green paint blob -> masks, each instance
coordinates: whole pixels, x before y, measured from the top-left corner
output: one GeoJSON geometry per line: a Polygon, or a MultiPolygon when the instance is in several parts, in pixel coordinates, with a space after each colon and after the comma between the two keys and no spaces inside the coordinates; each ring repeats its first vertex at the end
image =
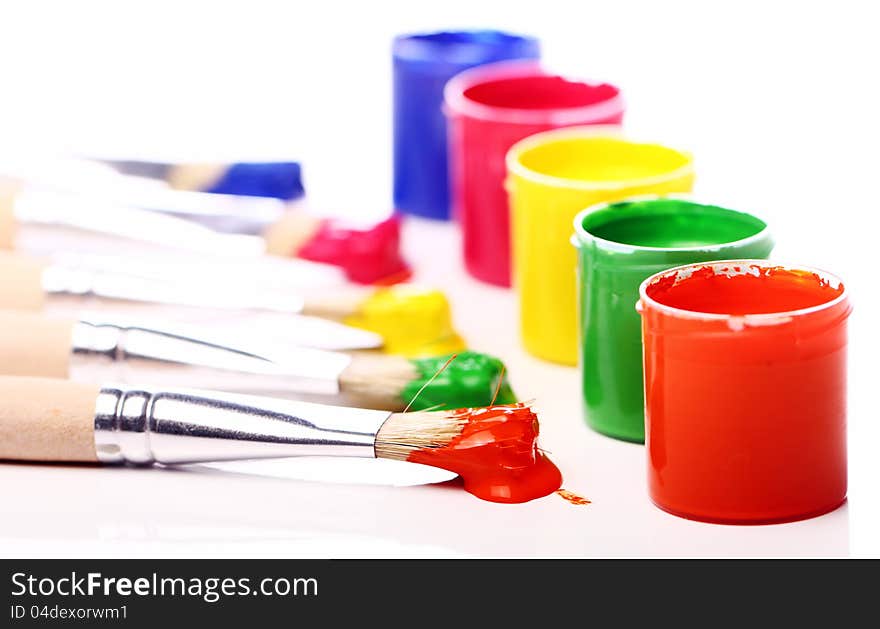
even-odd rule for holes
{"type": "MultiPolygon", "coordinates": [[[[471,351],[459,352],[457,357],[421,392],[411,406],[411,410],[446,410],[470,407],[480,407],[490,405],[497,389],[498,393],[495,404],[515,403],[517,399],[510,386],[505,372],[499,389],[498,382],[502,375],[503,365],[502,361],[492,356],[471,351]]],[[[405,403],[409,403],[423,385],[437,373],[451,356],[446,355],[437,357],[410,360],[420,375],[406,385],[402,394],[405,403]]]]}

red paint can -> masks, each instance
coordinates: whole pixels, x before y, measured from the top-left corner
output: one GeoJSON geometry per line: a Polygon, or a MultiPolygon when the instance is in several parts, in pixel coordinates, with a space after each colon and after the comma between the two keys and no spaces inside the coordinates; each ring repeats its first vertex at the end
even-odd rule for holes
{"type": "Polygon", "coordinates": [[[748,524],[790,521],[815,516],[837,508],[845,499],[847,483],[846,434],[846,327],[851,308],[843,282],[828,273],[803,267],[788,267],[757,259],[686,265],[650,276],[640,287],[644,357],[649,494],[657,506],[678,516],[707,521],[748,524]]]}
{"type": "Polygon", "coordinates": [[[445,109],[448,117],[449,153],[453,213],[461,225],[465,264],[469,273],[478,279],[501,286],[510,286],[510,228],[508,200],[504,184],[506,173],[505,157],[509,148],[518,141],[532,134],[559,127],[589,124],[621,124],[624,111],[624,104],[618,88],[609,84],[575,80],[549,73],[533,60],[490,64],[462,72],[448,82],[445,89],[445,109]]]}

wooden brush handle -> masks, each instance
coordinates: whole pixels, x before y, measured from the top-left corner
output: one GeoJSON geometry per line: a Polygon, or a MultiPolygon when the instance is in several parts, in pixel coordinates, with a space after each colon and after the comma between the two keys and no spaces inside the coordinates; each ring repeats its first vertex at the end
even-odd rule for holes
{"type": "Polygon", "coordinates": [[[14,244],[16,232],[16,222],[14,212],[14,206],[17,193],[17,184],[0,178],[0,249],[11,249],[14,244]]]}
{"type": "Polygon", "coordinates": [[[43,309],[46,299],[42,284],[42,276],[47,264],[36,259],[7,252],[0,250],[0,308],[5,309],[38,311],[43,309]]]}
{"type": "Polygon", "coordinates": [[[7,460],[97,462],[94,438],[95,403],[101,387],[56,379],[4,376],[0,380],[0,459],[7,460]]]}
{"type": "Polygon", "coordinates": [[[74,320],[52,319],[38,314],[10,311],[0,311],[0,376],[31,376],[55,378],[67,378],[69,373],[74,320]]]}

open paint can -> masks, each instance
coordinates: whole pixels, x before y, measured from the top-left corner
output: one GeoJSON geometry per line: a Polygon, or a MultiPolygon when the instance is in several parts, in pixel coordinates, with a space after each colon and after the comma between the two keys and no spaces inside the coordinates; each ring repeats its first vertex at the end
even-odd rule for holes
{"type": "Polygon", "coordinates": [[[765,221],[750,214],[682,198],[653,196],[594,206],[579,213],[575,219],[573,243],[578,251],[578,275],[580,347],[580,361],[586,421],[594,430],[612,437],[637,442],[644,442],[644,410],[642,365],[641,320],[634,307],[639,298],[639,285],[648,277],[662,270],[692,262],[742,258],[767,258],[773,247],[773,241],[765,221]]]}
{"type": "Polygon", "coordinates": [[[643,327],[649,495],[659,507],[679,516],[708,521],[751,524],[798,520],[831,511],[845,501],[847,482],[846,435],[846,370],[847,320],[851,310],[848,294],[841,280],[831,274],[806,267],[782,266],[762,260],[735,260],[683,266],[654,275],[640,285],[640,305],[643,327]]]}
{"type": "Polygon", "coordinates": [[[688,154],[659,144],[633,142],[621,137],[618,127],[582,126],[542,132],[517,142],[507,154],[507,183],[511,206],[513,282],[519,297],[521,334],[526,350],[541,358],[569,365],[577,364],[576,254],[570,243],[574,216],[586,207],[602,202],[620,200],[636,195],[690,192],[694,178],[692,159],[688,154]]]}
{"type": "Polygon", "coordinates": [[[404,213],[445,220],[449,217],[449,180],[447,162],[447,136],[446,121],[442,111],[444,85],[449,79],[462,71],[479,65],[513,59],[537,59],[540,53],[539,44],[535,38],[491,30],[468,30],[409,34],[396,37],[393,44],[393,80],[394,196],[395,208],[404,213]]]}
{"type": "Polygon", "coordinates": [[[461,225],[465,266],[469,273],[478,279],[501,286],[510,286],[510,232],[508,199],[504,184],[506,174],[505,157],[507,151],[518,140],[542,131],[559,127],[592,124],[621,124],[625,106],[618,88],[610,84],[572,79],[547,72],[536,61],[515,61],[492,64],[465,71],[450,80],[445,89],[445,103],[449,124],[449,161],[451,180],[453,213],[461,225]]]}

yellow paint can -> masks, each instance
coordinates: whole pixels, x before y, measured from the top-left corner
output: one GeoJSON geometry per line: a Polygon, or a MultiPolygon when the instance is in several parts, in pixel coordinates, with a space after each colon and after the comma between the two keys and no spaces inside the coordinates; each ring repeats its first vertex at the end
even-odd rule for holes
{"type": "Polygon", "coordinates": [[[520,301],[520,326],[523,343],[529,352],[546,360],[573,365],[577,363],[576,253],[570,242],[574,217],[580,210],[597,203],[620,200],[634,195],[690,192],[694,178],[692,159],[687,153],[657,144],[634,142],[623,137],[618,127],[574,127],[535,134],[514,145],[507,154],[507,182],[511,210],[513,279],[520,301]]]}

